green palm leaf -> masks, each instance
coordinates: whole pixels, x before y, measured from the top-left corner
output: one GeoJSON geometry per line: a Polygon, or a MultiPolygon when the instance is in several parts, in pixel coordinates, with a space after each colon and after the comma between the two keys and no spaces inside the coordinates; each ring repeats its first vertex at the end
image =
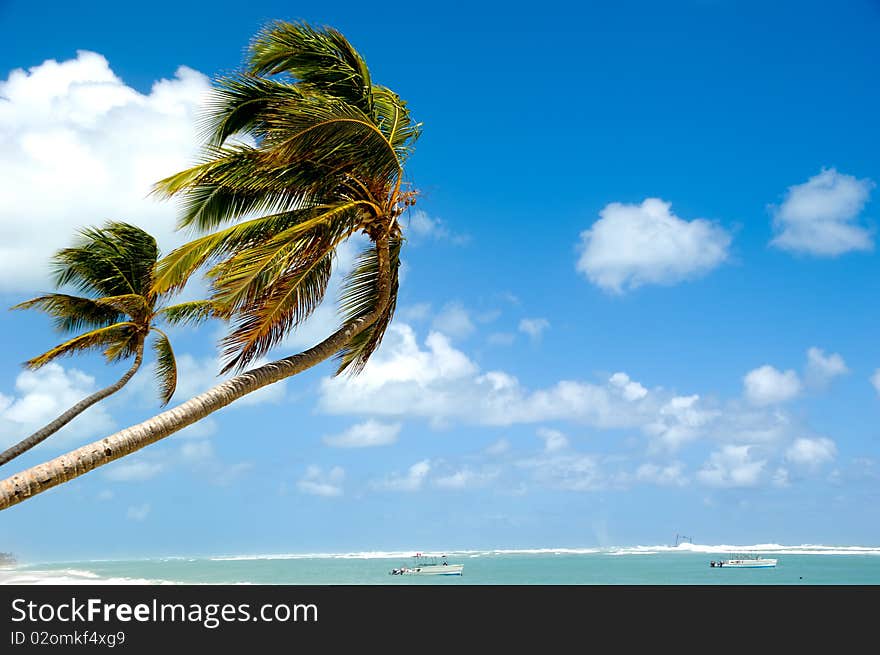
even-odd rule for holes
{"type": "Polygon", "coordinates": [[[171,399],[175,392],[177,384],[177,369],[176,360],[168,336],[162,331],[157,328],[152,329],[159,334],[154,338],[152,346],[156,357],[156,374],[162,405],[166,405],[171,399]]]}
{"type": "Polygon", "coordinates": [[[268,25],[257,34],[250,47],[250,73],[254,75],[272,75],[285,73],[326,95],[341,99],[359,108],[366,113],[370,113],[372,102],[370,90],[372,86],[369,71],[364,61],[342,34],[331,28],[315,28],[305,23],[289,23],[277,21],[268,25]]]}
{"type": "Polygon", "coordinates": [[[10,308],[15,310],[37,308],[55,318],[54,324],[59,331],[70,332],[88,327],[93,328],[108,326],[119,320],[123,317],[123,313],[109,306],[103,305],[93,299],[56,293],[51,293],[40,296],[18,304],[10,308]]]}
{"type": "MultiPolygon", "coordinates": [[[[399,284],[398,272],[400,261],[401,240],[396,239],[391,241],[389,249],[391,279],[390,300],[377,321],[353,338],[337,356],[339,363],[337,374],[347,371],[353,374],[361,372],[369,359],[379,346],[395,311],[399,284]]],[[[361,253],[353,270],[347,277],[340,293],[340,308],[343,314],[343,325],[347,325],[371,312],[376,306],[379,290],[379,258],[375,247],[361,253]]]]}
{"type": "Polygon", "coordinates": [[[113,347],[112,352],[116,353],[118,348],[126,347],[136,333],[137,327],[133,322],[120,322],[112,325],[96,329],[74,337],[42,354],[27,361],[25,365],[31,369],[37,369],[59,357],[98,348],[108,348],[113,347]]]}

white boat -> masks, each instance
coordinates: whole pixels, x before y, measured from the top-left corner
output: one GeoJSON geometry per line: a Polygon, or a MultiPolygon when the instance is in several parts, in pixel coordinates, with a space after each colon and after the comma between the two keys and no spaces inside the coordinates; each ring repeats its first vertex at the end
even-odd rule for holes
{"type": "Polygon", "coordinates": [[[391,570],[390,575],[432,575],[459,576],[463,575],[463,564],[450,564],[447,560],[445,555],[439,558],[432,556],[428,556],[418,553],[413,558],[412,563],[391,570]]]}
{"type": "Polygon", "coordinates": [[[717,568],[771,568],[776,567],[778,559],[764,558],[756,554],[736,554],[731,559],[720,561],[710,561],[710,567],[717,568]]]}

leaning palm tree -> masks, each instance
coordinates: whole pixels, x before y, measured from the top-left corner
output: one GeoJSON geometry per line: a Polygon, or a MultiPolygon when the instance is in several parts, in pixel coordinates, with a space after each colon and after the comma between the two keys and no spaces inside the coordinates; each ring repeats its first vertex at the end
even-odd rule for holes
{"type": "Polygon", "coordinates": [[[143,361],[145,341],[151,332],[155,334],[152,345],[156,355],[156,370],[162,404],[167,405],[174,393],[177,381],[175,357],[167,334],[155,325],[160,320],[173,323],[204,318],[210,314],[208,301],[198,301],[162,307],[165,295],[153,290],[155,269],[159,254],[155,239],[138,227],[120,222],[108,222],[104,227],[83,229],[75,246],[58,250],[52,259],[56,287],[71,285],[86,295],[82,296],[54,293],[45,294],[14,306],[13,309],[38,308],[53,317],[59,331],[80,333],[25,363],[29,369],[36,370],[60,357],[100,349],[109,363],[133,359],[131,367],[114,383],[85,397],[48,424],[0,454],[0,465],[7,463],[48,438],[88,408],[120,390],[136,373],[143,361]]]}
{"type": "Polygon", "coordinates": [[[230,321],[230,333],[223,339],[224,369],[239,372],[236,376],[158,416],[0,482],[0,510],[168,436],[256,390],[310,368],[336,355],[338,372],[358,373],[378,346],[395,310],[402,231],[399,217],[415,200],[415,192],[405,185],[403,167],[420,132],[403,101],[392,90],[374,83],[363,59],[337,30],[275,21],[260,32],[251,44],[246,71],[218,80],[206,118],[207,142],[202,162],[157,184],[157,193],[182,198],[181,227],[208,233],[172,252],[158,267],[154,289],[164,293],[181,287],[195,272],[205,269],[212,288],[211,303],[218,315],[230,321]],[[362,232],[371,242],[343,284],[340,300],[341,325],[334,333],[306,351],[240,372],[275,346],[314,311],[326,293],[336,250],[343,241],[362,232]]]}

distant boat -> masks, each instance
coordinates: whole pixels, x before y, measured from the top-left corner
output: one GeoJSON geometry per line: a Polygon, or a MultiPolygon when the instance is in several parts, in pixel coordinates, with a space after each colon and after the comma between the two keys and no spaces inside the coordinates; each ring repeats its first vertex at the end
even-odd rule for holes
{"type": "Polygon", "coordinates": [[[418,553],[413,558],[412,563],[391,570],[390,575],[432,575],[459,576],[463,575],[463,564],[449,564],[445,555],[439,558],[432,556],[428,556],[418,553]]]}
{"type": "Polygon", "coordinates": [[[710,561],[710,567],[715,568],[772,568],[777,566],[777,559],[763,558],[759,555],[755,554],[736,554],[731,559],[720,561],[710,561]]]}

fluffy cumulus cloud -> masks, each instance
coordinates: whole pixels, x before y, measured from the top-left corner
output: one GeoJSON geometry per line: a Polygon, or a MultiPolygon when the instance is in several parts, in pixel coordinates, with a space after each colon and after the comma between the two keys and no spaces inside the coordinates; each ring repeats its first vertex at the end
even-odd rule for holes
{"type": "Polygon", "coordinates": [[[785,456],[788,461],[811,469],[816,468],[822,464],[830,461],[834,459],[837,453],[837,449],[835,444],[831,439],[825,438],[797,438],[786,451],[785,456]]]}
{"type": "Polygon", "coordinates": [[[782,372],[771,366],[766,365],[750,371],[743,379],[745,394],[749,401],[757,405],[769,405],[781,403],[790,400],[799,394],[801,390],[801,380],[795,371],[789,370],[782,372]]]}
{"type": "MultiPolygon", "coordinates": [[[[647,437],[651,452],[673,452],[700,438],[739,444],[779,444],[795,436],[797,425],[769,400],[778,401],[788,395],[771,384],[756,384],[752,394],[757,402],[743,403],[735,399],[725,403],[703,399],[699,394],[678,395],[660,387],[649,389],[623,372],[617,372],[601,383],[565,379],[543,388],[530,389],[504,370],[485,371],[441,334],[432,331],[421,345],[412,327],[403,323],[391,325],[382,346],[358,377],[328,377],[321,380],[319,407],[328,413],[401,418],[423,418],[438,426],[459,422],[494,426],[569,421],[600,429],[635,428],[647,437]]],[[[785,389],[786,374],[780,374],[785,389]]]]}
{"type": "Polygon", "coordinates": [[[323,438],[324,443],[332,447],[347,448],[360,448],[391,445],[397,441],[401,428],[401,423],[384,423],[373,420],[369,420],[354,425],[340,434],[328,435],[323,438]]]}
{"type": "MultiPolygon", "coordinates": [[[[66,369],[58,363],[51,363],[35,371],[24,370],[16,377],[14,394],[10,395],[0,394],[0,447],[5,448],[16,443],[55,418],[88,395],[97,390],[95,378],[76,369],[66,369]]],[[[99,403],[88,409],[51,438],[40,444],[37,448],[67,447],[75,438],[104,436],[113,426],[114,422],[103,405],[99,403]]]]}
{"type": "Polygon", "coordinates": [[[670,211],[671,204],[658,198],[648,198],[640,204],[610,203],[600,213],[600,218],[590,228],[581,233],[580,254],[576,267],[578,271],[586,275],[590,281],[609,292],[618,293],[647,284],[671,284],[702,275],[715,268],[727,259],[731,237],[722,227],[705,219],[683,220],[670,211]]]}
{"type": "Polygon", "coordinates": [[[302,492],[308,494],[326,497],[337,497],[343,495],[343,484],[345,476],[344,469],[338,466],[330,468],[326,473],[321,467],[312,465],[308,467],[304,475],[297,483],[297,488],[302,492]]]}
{"type": "Polygon", "coordinates": [[[166,250],[184,238],[174,233],[175,207],[148,196],[153,183],[193,163],[199,142],[195,118],[210,86],[208,78],[194,70],[181,66],[172,78],[157,81],[146,95],[123,83],[102,55],[81,50],[75,59],[60,62],[49,60],[28,70],[14,70],[0,85],[0,228],[0,290],[28,291],[46,286],[48,279],[48,258],[58,248],[68,245],[76,229],[110,219],[130,221],[149,230],[166,250]]]}
{"type": "Polygon", "coordinates": [[[776,235],[770,244],[782,249],[818,256],[835,256],[852,251],[864,251],[873,249],[872,233],[857,221],[876,183],[869,179],[860,179],[831,169],[824,169],[804,183],[790,187],[781,205],[773,208],[773,221],[776,235]]]}
{"type": "Polygon", "coordinates": [[[697,479],[707,486],[720,487],[751,487],[759,484],[767,463],[766,459],[754,459],[752,453],[753,447],[748,445],[727,445],[712,453],[703,468],[697,472],[697,479]]]}
{"type": "Polygon", "coordinates": [[[430,332],[422,349],[411,326],[402,323],[390,326],[382,346],[359,376],[322,379],[319,405],[325,411],[338,414],[358,413],[391,416],[420,416],[436,421],[460,420],[492,425],[541,422],[559,419],[572,419],[603,427],[622,427],[638,423],[634,397],[639,395],[636,387],[623,388],[611,383],[600,385],[576,381],[561,381],[549,388],[530,391],[514,377],[502,371],[482,371],[466,354],[452,346],[447,337],[439,332],[430,332]]]}
{"type": "Polygon", "coordinates": [[[807,353],[807,358],[806,378],[809,383],[814,385],[821,386],[825,385],[835,378],[850,372],[841,355],[834,353],[826,355],[824,351],[816,347],[810,347],[807,353]]]}
{"type": "Polygon", "coordinates": [[[629,376],[621,371],[612,375],[609,381],[612,385],[620,389],[624,398],[629,401],[641,400],[648,394],[647,389],[637,382],[630,380],[629,376]]]}
{"type": "Polygon", "coordinates": [[[569,442],[566,436],[561,431],[545,428],[539,428],[536,432],[537,436],[544,441],[544,448],[545,452],[554,452],[562,450],[568,447],[569,442]]]}

